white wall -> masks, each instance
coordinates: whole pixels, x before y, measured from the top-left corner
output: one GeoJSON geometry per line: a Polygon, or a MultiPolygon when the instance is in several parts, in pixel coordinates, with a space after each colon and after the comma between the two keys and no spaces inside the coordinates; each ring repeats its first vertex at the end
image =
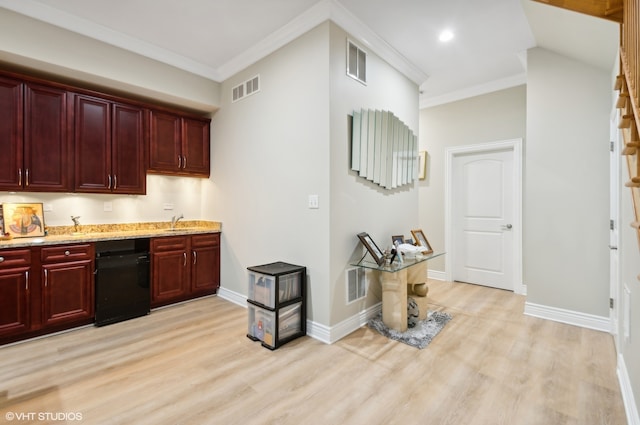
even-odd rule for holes
{"type": "Polygon", "coordinates": [[[106,87],[147,98],[183,106],[202,111],[214,111],[219,102],[219,84],[212,81],[161,63],[28,17],[0,8],[0,61],[33,69],[40,72],[58,75],[72,81],[88,82],[97,87],[106,87]]]}
{"type": "Polygon", "coordinates": [[[609,73],[559,55],[541,48],[528,51],[527,112],[527,138],[525,160],[524,195],[524,281],[528,289],[528,302],[604,317],[608,317],[609,281],[608,227],[609,205],[609,122],[611,89],[609,73]]]}
{"type": "Polygon", "coordinates": [[[223,83],[221,93],[221,109],[214,117],[212,125],[212,176],[203,189],[205,203],[204,216],[222,221],[221,285],[226,289],[243,295],[247,294],[246,267],[280,261],[306,266],[309,286],[308,318],[328,325],[329,229],[329,24],[324,23],[223,83]],[[261,91],[231,104],[231,88],[260,74],[261,91]],[[308,209],[308,194],[319,194],[320,209],[308,209]]]}
{"type": "MultiPolygon", "coordinates": [[[[514,139],[524,139],[526,128],[526,86],[520,86],[420,110],[420,150],[427,150],[427,179],[419,181],[419,195],[420,225],[432,246],[437,250],[446,250],[444,233],[445,225],[445,150],[450,147],[469,145],[514,139]]],[[[444,272],[447,255],[429,262],[429,269],[444,272]]]]}
{"type": "MultiPolygon", "coordinates": [[[[640,275],[640,235],[632,228],[628,224],[636,220],[635,219],[630,189],[621,186],[620,201],[620,243],[619,247],[620,263],[620,289],[618,303],[618,307],[621,314],[619,339],[620,343],[620,354],[623,358],[635,399],[635,406],[640,407],[640,323],[638,316],[640,309],[640,283],[638,279],[640,275]],[[625,334],[625,289],[629,290],[629,307],[628,338],[625,334]]],[[[626,158],[621,157],[622,165],[622,182],[628,181],[629,177],[626,158]]]]}
{"type": "MultiPolygon", "coordinates": [[[[331,121],[331,151],[330,164],[331,174],[330,197],[330,248],[331,270],[328,284],[331,289],[331,324],[336,324],[381,301],[380,285],[377,280],[370,280],[369,296],[366,300],[346,305],[345,269],[350,268],[350,262],[359,260],[363,254],[363,249],[356,235],[361,232],[368,232],[382,250],[391,246],[391,235],[403,234],[410,238],[410,230],[416,228],[418,221],[418,192],[414,183],[394,190],[387,190],[360,177],[350,170],[350,140],[348,116],[360,108],[391,111],[418,135],[418,87],[372,52],[367,52],[367,82],[366,86],[346,75],[346,48],[348,34],[339,27],[331,24],[331,95],[330,99],[331,121]]],[[[356,39],[352,40],[366,51],[365,46],[356,39]]]]}

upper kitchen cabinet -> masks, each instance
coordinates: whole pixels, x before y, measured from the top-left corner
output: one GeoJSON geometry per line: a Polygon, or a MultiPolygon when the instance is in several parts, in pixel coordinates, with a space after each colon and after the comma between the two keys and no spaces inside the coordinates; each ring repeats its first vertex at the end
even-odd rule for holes
{"type": "Polygon", "coordinates": [[[16,191],[65,192],[71,191],[73,187],[72,178],[71,140],[68,135],[67,126],[68,121],[67,100],[67,92],[62,89],[17,80],[0,76],[0,114],[3,118],[0,122],[0,147],[4,154],[0,158],[0,190],[16,191]]]}
{"type": "Polygon", "coordinates": [[[210,119],[183,116],[163,111],[151,110],[149,116],[150,125],[149,162],[148,173],[204,177],[209,177],[210,173],[210,119]]]}
{"type": "Polygon", "coordinates": [[[75,176],[75,192],[134,194],[146,194],[144,121],[144,108],[112,101],[92,96],[75,94],[74,102],[75,176]]]}

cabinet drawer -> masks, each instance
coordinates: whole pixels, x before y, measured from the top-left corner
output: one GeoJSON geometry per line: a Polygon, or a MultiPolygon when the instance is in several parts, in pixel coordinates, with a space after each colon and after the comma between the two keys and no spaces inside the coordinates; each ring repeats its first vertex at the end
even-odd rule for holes
{"type": "Polygon", "coordinates": [[[218,232],[214,234],[198,234],[192,236],[192,247],[196,248],[199,247],[204,247],[215,246],[220,244],[220,236],[218,232]]]}
{"type": "Polygon", "coordinates": [[[28,249],[18,249],[16,250],[4,250],[0,251],[0,269],[5,269],[15,267],[26,266],[30,265],[31,261],[31,251],[28,249]]]}
{"type": "Polygon", "coordinates": [[[43,247],[41,251],[41,259],[43,263],[58,262],[75,261],[80,260],[93,259],[94,255],[94,249],[93,244],[81,244],[77,245],[64,245],[49,247],[43,247]]]}
{"type": "Polygon", "coordinates": [[[151,251],[154,252],[165,251],[186,250],[188,242],[187,237],[183,236],[173,236],[171,237],[165,237],[153,238],[151,241],[151,251]]]}

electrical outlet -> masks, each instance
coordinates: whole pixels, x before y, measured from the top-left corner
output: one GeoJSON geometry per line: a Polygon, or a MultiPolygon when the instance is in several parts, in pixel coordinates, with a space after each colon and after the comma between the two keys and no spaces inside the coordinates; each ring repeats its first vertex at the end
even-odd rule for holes
{"type": "Polygon", "coordinates": [[[308,200],[308,208],[313,209],[318,209],[319,207],[319,199],[318,195],[309,195],[308,200]]]}
{"type": "Polygon", "coordinates": [[[108,212],[109,212],[113,211],[112,202],[104,202],[103,207],[103,211],[108,212]]]}
{"type": "Polygon", "coordinates": [[[53,210],[53,206],[52,204],[44,203],[43,206],[43,212],[52,212],[53,210]]]}
{"type": "Polygon", "coordinates": [[[174,204],[172,203],[164,203],[163,206],[163,210],[173,210],[174,208],[174,204]]]}

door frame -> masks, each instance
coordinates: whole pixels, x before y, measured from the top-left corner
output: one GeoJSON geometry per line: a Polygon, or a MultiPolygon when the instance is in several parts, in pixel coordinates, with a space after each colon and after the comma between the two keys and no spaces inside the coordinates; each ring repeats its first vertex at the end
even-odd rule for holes
{"type": "Polygon", "coordinates": [[[493,151],[506,150],[513,151],[513,172],[514,194],[513,199],[515,211],[513,223],[514,263],[513,267],[514,279],[514,293],[526,295],[526,287],[523,283],[522,238],[522,205],[523,159],[522,138],[516,139],[446,148],[445,153],[445,250],[447,254],[445,258],[445,278],[448,282],[453,280],[453,265],[456,254],[456,248],[453,241],[453,216],[454,212],[453,201],[453,164],[454,158],[460,155],[488,153],[493,151]]]}

